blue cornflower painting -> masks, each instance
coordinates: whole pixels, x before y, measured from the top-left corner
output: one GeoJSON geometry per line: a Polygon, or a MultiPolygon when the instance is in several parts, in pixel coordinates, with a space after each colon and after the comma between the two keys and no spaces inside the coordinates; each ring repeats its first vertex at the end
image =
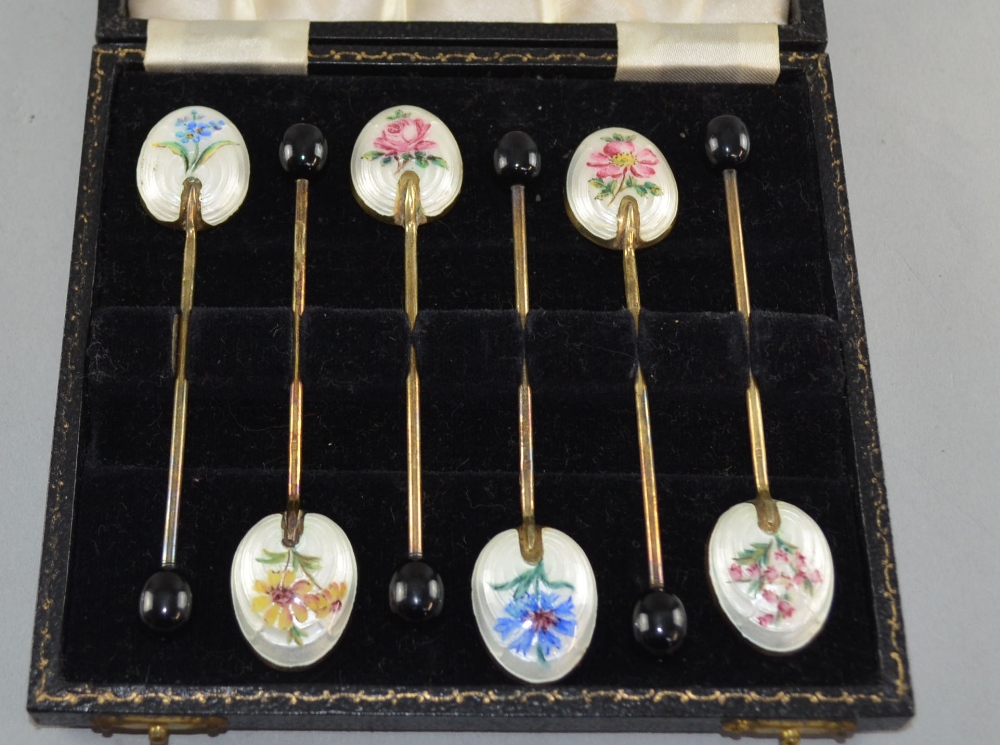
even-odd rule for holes
{"type": "Polygon", "coordinates": [[[572,638],[576,633],[577,623],[572,594],[573,587],[569,583],[550,580],[546,574],[542,561],[509,582],[492,586],[499,592],[512,591],[512,596],[504,609],[504,615],[498,618],[493,628],[509,650],[526,659],[535,658],[542,666],[548,666],[548,660],[563,650],[563,637],[572,638]],[[569,590],[568,594],[561,594],[552,590],[569,590]]]}
{"type": "Polygon", "coordinates": [[[551,656],[563,648],[560,636],[571,637],[575,634],[577,625],[572,597],[561,598],[555,593],[540,592],[525,595],[508,603],[504,610],[507,615],[498,619],[494,628],[511,651],[523,657],[530,657],[534,648],[538,661],[545,665],[551,656]]]}

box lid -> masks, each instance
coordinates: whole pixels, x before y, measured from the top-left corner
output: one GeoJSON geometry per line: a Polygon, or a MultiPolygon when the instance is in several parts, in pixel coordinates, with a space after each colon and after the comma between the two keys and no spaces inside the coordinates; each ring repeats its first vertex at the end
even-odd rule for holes
{"type": "MultiPolygon", "coordinates": [[[[334,22],[318,20],[310,24],[310,43],[316,45],[342,44],[359,45],[376,45],[380,48],[434,46],[461,44],[476,47],[552,47],[582,49],[598,49],[613,53],[618,45],[615,23],[521,23],[501,22],[495,23],[440,21],[354,21],[334,22]]],[[[824,51],[827,42],[825,17],[822,0],[788,0],[788,23],[778,26],[781,52],[824,51]]],[[[101,43],[144,43],[146,36],[146,19],[130,17],[128,0],[100,0],[96,36],[101,43]]]]}

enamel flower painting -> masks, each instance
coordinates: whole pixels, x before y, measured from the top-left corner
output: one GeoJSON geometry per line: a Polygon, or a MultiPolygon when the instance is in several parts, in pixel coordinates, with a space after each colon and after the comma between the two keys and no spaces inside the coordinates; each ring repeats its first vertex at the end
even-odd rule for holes
{"type": "Polygon", "coordinates": [[[796,602],[800,594],[812,595],[815,587],[825,581],[820,571],[811,567],[807,558],[797,547],[783,540],[777,535],[767,543],[753,543],[737,555],[729,567],[729,576],[733,582],[745,584],[747,595],[764,601],[764,611],[754,618],[755,622],[764,628],[780,626],[784,621],[792,619],[798,610],[796,602]]]}
{"type": "Polygon", "coordinates": [[[630,190],[640,197],[652,196],[657,197],[662,195],[662,189],[657,183],[651,180],[656,174],[656,166],[660,165],[660,159],[648,148],[636,149],[634,134],[625,135],[614,132],[611,136],[600,138],[606,143],[601,151],[592,153],[588,159],[587,166],[598,170],[588,183],[597,190],[594,199],[602,201],[608,199],[608,206],[612,205],[624,191],[630,190]]]}
{"type": "Polygon", "coordinates": [[[421,117],[415,117],[401,109],[388,117],[388,122],[372,143],[374,149],[367,151],[361,156],[363,160],[378,161],[384,166],[396,163],[396,174],[400,172],[410,164],[424,170],[432,165],[447,169],[448,162],[433,152],[438,143],[428,138],[432,125],[421,117]]]}
{"type": "Polygon", "coordinates": [[[222,147],[237,144],[230,140],[215,140],[203,146],[202,141],[208,141],[215,133],[225,129],[226,123],[223,119],[207,120],[193,108],[189,115],[178,118],[175,123],[176,128],[175,141],[155,143],[155,147],[168,149],[183,160],[185,168],[185,177],[190,177],[222,147]]]}
{"type": "Polygon", "coordinates": [[[252,601],[252,612],[262,615],[266,625],[288,632],[288,641],[301,645],[305,635],[298,624],[304,624],[311,617],[324,618],[340,611],[343,606],[342,599],[347,595],[347,584],[343,582],[332,582],[325,586],[316,581],[314,574],[320,570],[319,558],[299,554],[294,548],[281,552],[273,552],[263,549],[263,556],[256,559],[258,563],[270,566],[281,566],[276,570],[268,570],[267,579],[258,579],[254,585],[255,596],[252,601]]]}
{"type": "Polygon", "coordinates": [[[562,651],[564,642],[573,638],[577,629],[577,621],[572,594],[574,587],[566,582],[550,580],[546,573],[543,560],[508,582],[491,586],[499,593],[511,593],[504,608],[504,615],[498,618],[493,628],[507,648],[522,658],[536,661],[544,667],[548,666],[551,659],[562,651]]]}

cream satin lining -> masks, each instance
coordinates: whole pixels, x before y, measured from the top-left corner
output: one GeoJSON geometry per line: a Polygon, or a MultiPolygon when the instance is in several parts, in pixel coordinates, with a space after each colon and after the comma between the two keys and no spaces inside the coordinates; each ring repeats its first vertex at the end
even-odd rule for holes
{"type": "Polygon", "coordinates": [[[777,25],[786,22],[789,0],[502,0],[493,3],[455,0],[341,0],[129,0],[131,15],[149,18],[145,64],[147,71],[224,71],[305,74],[308,62],[309,21],[408,20],[465,21],[617,22],[618,52],[616,80],[640,82],[701,82],[774,83],[780,71],[777,25]]]}
{"type": "Polygon", "coordinates": [[[438,21],[604,23],[630,22],[734,24],[761,23],[782,25],[788,22],[789,0],[502,0],[498,2],[481,2],[474,0],[128,0],[130,17],[181,20],[273,20],[306,19],[313,21],[438,21]]]}
{"type": "Polygon", "coordinates": [[[618,23],[617,27],[618,49],[616,80],[634,82],[743,83],[771,84],[776,81],[780,72],[779,43],[777,26],[772,24],[678,24],[618,23]]]}
{"type": "Polygon", "coordinates": [[[147,72],[232,72],[266,74],[307,74],[309,22],[304,20],[276,21],[216,21],[209,23],[190,23],[182,21],[151,19],[148,23],[144,65],[147,72]]]}

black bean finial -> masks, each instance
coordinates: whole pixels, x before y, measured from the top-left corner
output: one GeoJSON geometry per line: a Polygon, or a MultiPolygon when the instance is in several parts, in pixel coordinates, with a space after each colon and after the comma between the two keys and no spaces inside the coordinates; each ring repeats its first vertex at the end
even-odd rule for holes
{"type": "Polygon", "coordinates": [[[687,630],[687,616],[682,602],[676,596],[655,588],[646,594],[635,606],[633,614],[633,631],[636,641],[649,652],[655,656],[666,656],[677,650],[685,638],[687,630]]]}
{"type": "Polygon", "coordinates": [[[724,169],[735,168],[744,162],[749,155],[750,147],[749,133],[743,121],[734,115],[724,115],[715,118],[709,122],[706,132],[705,148],[707,156],[711,163],[724,169]]]}
{"type": "Polygon", "coordinates": [[[327,160],[328,150],[326,139],[318,128],[308,123],[298,123],[287,128],[279,148],[279,159],[284,170],[296,178],[310,178],[316,176],[323,168],[327,160]]]}
{"type": "Polygon", "coordinates": [[[411,560],[404,564],[391,578],[389,589],[389,602],[391,611],[407,621],[418,622],[435,618],[441,613],[444,599],[444,591],[442,579],[430,566],[421,561],[411,560]]]}
{"type": "Polygon", "coordinates": [[[534,140],[526,133],[522,131],[510,131],[503,136],[499,142],[494,154],[494,166],[497,174],[512,184],[523,184],[539,175],[541,166],[540,152],[534,140]]]}
{"type": "Polygon", "coordinates": [[[170,632],[181,626],[191,617],[192,593],[188,582],[176,572],[168,570],[162,570],[153,574],[144,585],[140,598],[139,607],[140,617],[144,623],[155,631],[170,632]]]}

